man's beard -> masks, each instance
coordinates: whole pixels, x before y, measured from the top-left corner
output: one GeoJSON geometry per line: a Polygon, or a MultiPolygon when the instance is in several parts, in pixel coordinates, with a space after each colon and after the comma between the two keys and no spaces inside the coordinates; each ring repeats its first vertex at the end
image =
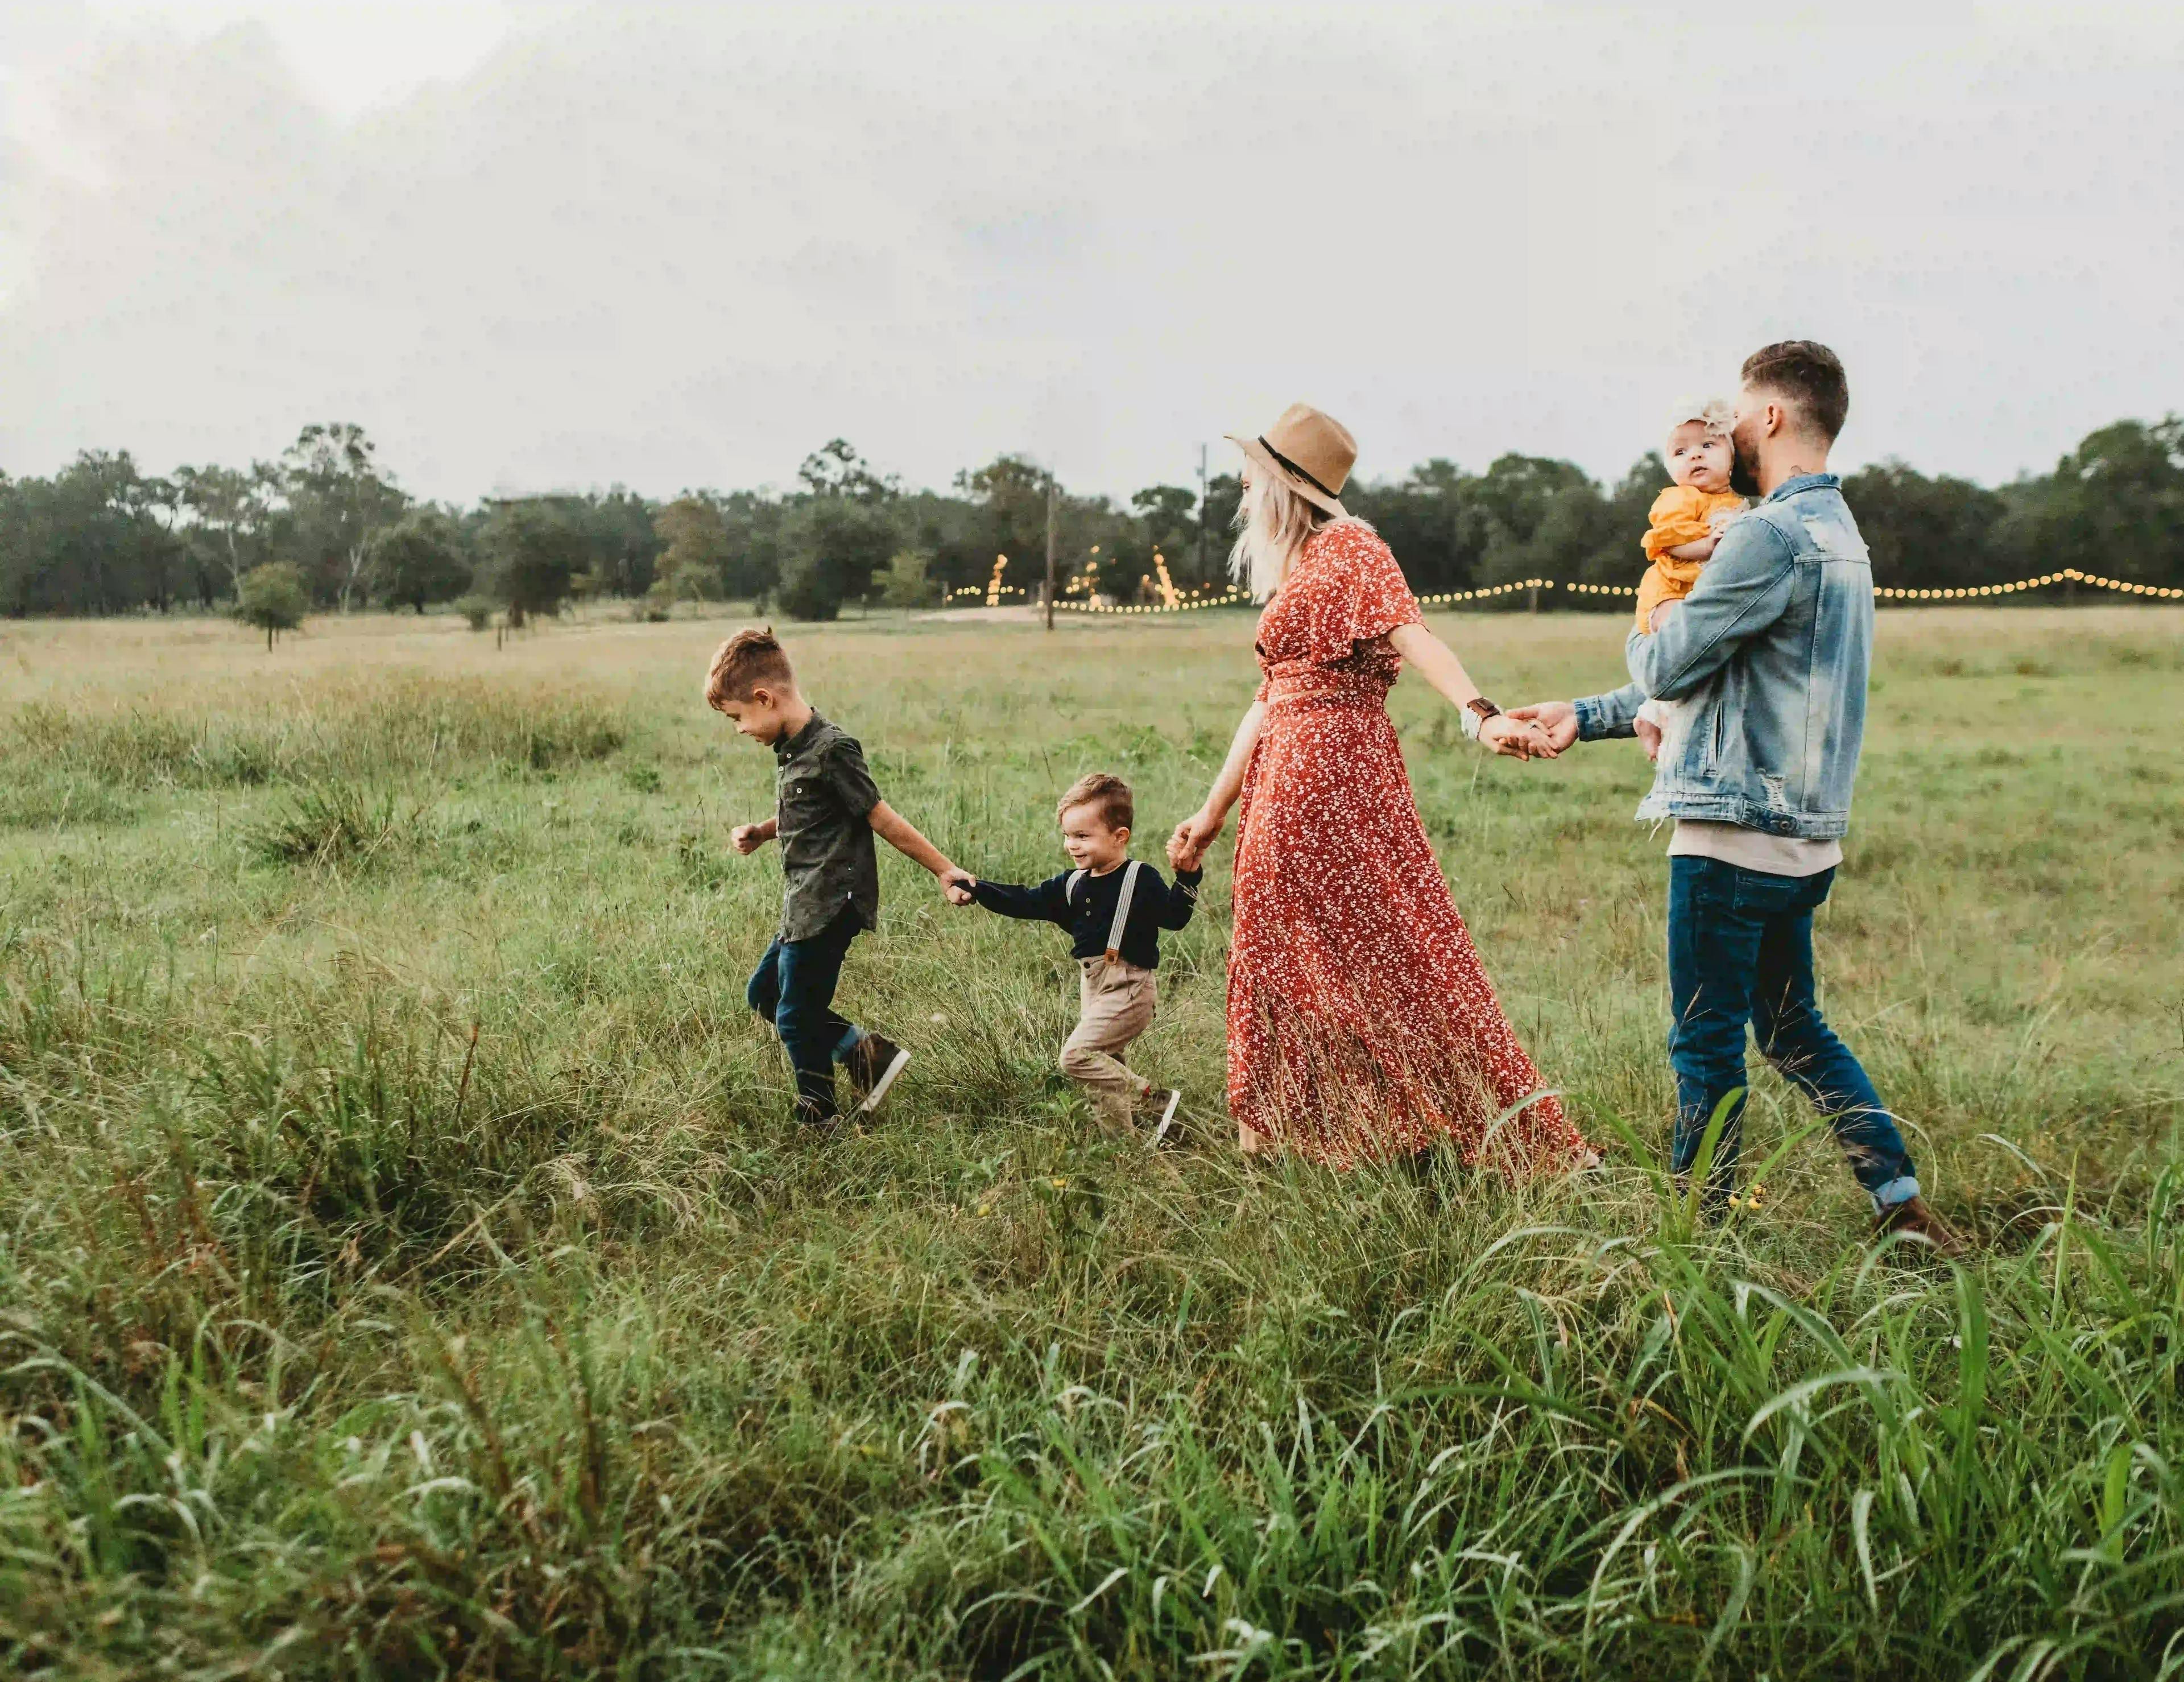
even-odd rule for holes
{"type": "Polygon", "coordinates": [[[1730,482],[1731,490],[1748,498],[1757,498],[1761,493],[1756,458],[1746,449],[1741,442],[1731,437],[1733,459],[1730,482]]]}

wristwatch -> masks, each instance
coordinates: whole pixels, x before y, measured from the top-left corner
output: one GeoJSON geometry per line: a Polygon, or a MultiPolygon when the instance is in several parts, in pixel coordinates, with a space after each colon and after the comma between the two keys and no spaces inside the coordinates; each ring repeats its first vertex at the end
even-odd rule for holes
{"type": "Polygon", "coordinates": [[[1481,695],[1467,703],[1462,715],[1462,727],[1466,736],[1474,740],[1479,739],[1483,724],[1487,719],[1501,715],[1502,710],[1490,699],[1481,695]]]}

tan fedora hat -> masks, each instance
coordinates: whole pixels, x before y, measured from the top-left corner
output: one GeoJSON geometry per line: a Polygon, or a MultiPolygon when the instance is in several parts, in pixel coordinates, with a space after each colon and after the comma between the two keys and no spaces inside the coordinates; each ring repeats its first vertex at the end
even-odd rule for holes
{"type": "Polygon", "coordinates": [[[1339,497],[1354,465],[1357,451],[1353,436],[1336,420],[1309,404],[1294,404],[1265,432],[1256,435],[1227,435],[1253,461],[1283,481],[1308,502],[1338,518],[1347,515],[1339,497]]]}

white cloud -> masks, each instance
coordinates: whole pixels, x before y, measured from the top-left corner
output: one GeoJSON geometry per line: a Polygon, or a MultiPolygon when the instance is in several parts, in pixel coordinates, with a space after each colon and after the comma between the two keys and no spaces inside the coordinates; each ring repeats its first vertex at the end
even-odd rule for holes
{"type": "Polygon", "coordinates": [[[2184,404],[2177,287],[2184,215],[2164,175],[2183,138],[2177,27],[2153,14],[2075,12],[2066,31],[2024,7],[1871,27],[1836,8],[1702,35],[1649,8],[1118,11],[1050,7],[844,9],[161,7],[137,0],[0,40],[10,66],[0,465],[43,471],[81,446],[131,447],[151,464],[270,454],[307,419],[360,420],[411,485],[432,494],[623,480],[651,490],[785,480],[805,450],[838,432],[920,483],[1012,448],[1050,457],[1072,482],[1117,491],[1190,473],[1199,443],[1307,395],[1351,422],[1374,473],[1442,454],[1477,466],[1506,447],[1568,455],[1613,476],[1649,445],[1661,404],[1685,390],[1726,387],[1744,351],[1786,333],[1825,337],[1846,355],[1856,395],[1845,451],[1995,478],[2045,464],[2096,424],[2184,404]]]}

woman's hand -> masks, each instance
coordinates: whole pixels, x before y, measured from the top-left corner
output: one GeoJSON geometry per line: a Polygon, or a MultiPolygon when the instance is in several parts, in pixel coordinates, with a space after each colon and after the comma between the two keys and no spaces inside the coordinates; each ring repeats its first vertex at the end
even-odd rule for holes
{"type": "Polygon", "coordinates": [[[1558,753],[1547,732],[1536,723],[1513,718],[1506,713],[1499,713],[1482,721],[1478,739],[1498,755],[1524,759],[1557,757],[1558,753]]]}
{"type": "Polygon", "coordinates": [[[1208,809],[1203,808],[1178,825],[1167,845],[1167,855],[1173,870],[1194,870],[1201,867],[1205,853],[1225,826],[1225,816],[1217,816],[1208,809]]]}

